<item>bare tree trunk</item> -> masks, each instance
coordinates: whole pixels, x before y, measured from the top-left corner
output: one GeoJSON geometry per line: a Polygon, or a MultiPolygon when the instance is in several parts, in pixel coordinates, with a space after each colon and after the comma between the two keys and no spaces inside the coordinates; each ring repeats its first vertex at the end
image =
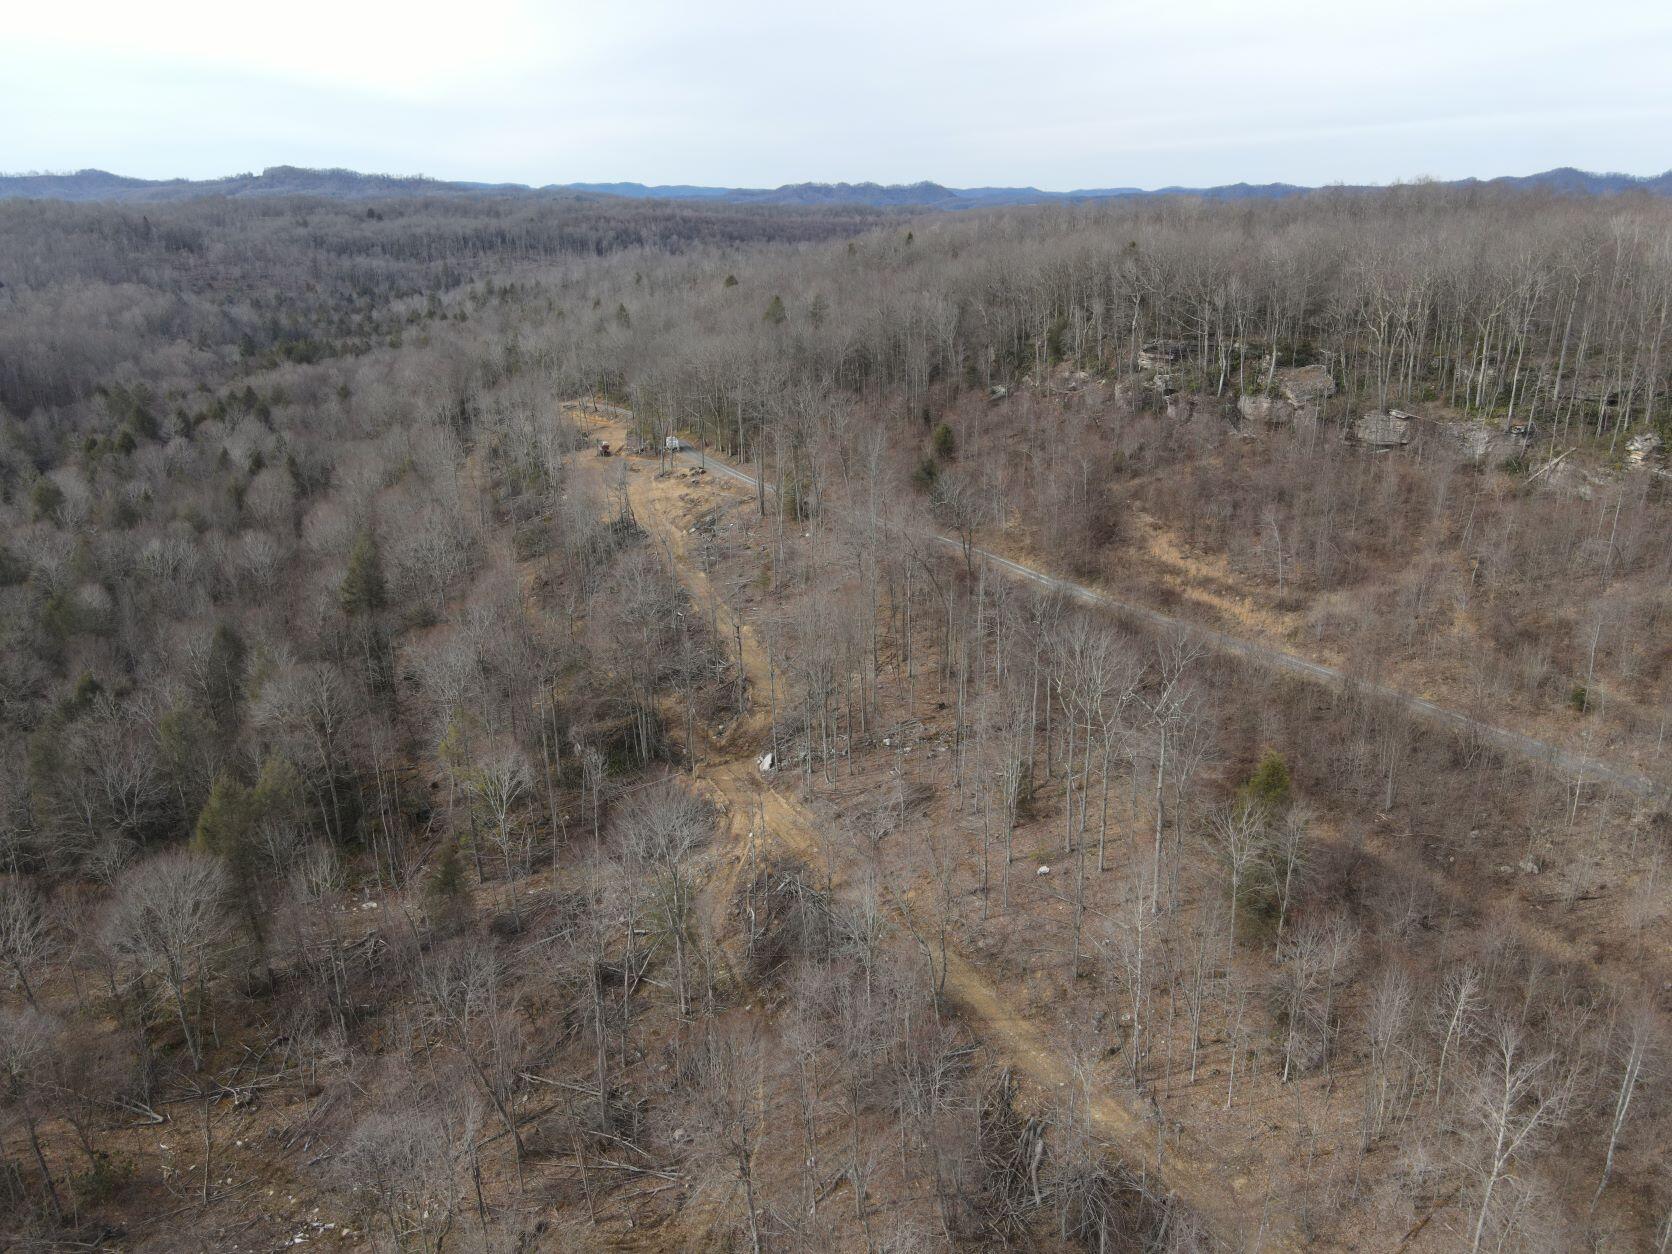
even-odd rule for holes
{"type": "Polygon", "coordinates": [[[1152,859],[1151,914],[1158,912],[1161,875],[1161,862],[1163,843],[1163,789],[1167,748],[1167,728],[1164,722],[1160,731],[1154,802],[1154,842],[1152,859]]]}
{"type": "Polygon", "coordinates": [[[36,1121],[32,1112],[26,1109],[24,1117],[31,1147],[56,1220],[59,1224],[63,1224],[64,1214],[54,1180],[49,1170],[39,1142],[36,1121]]]}

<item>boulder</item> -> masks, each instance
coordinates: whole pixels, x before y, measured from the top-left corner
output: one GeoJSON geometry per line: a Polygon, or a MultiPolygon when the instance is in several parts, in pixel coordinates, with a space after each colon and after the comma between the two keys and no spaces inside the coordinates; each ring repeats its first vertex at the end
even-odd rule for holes
{"type": "Polygon", "coordinates": [[[1321,366],[1311,365],[1281,369],[1274,373],[1273,383],[1278,395],[1290,404],[1299,407],[1311,406],[1315,407],[1336,393],[1336,386],[1332,375],[1321,366]]]}
{"type": "Polygon", "coordinates": [[[1628,458],[1633,464],[1642,465],[1655,460],[1659,460],[1664,450],[1664,444],[1660,436],[1652,432],[1646,432],[1632,437],[1627,441],[1626,448],[1628,458]]]}
{"type": "Polygon", "coordinates": [[[1246,394],[1238,398],[1237,407],[1242,418],[1247,421],[1275,426],[1290,425],[1295,419],[1298,409],[1293,403],[1273,396],[1261,394],[1246,394]]]}
{"type": "Polygon", "coordinates": [[[1140,369],[1147,370],[1162,370],[1184,357],[1185,345],[1174,341],[1152,341],[1142,347],[1137,358],[1140,369]]]}
{"type": "Polygon", "coordinates": [[[1438,423],[1438,429],[1445,438],[1459,447],[1472,461],[1482,462],[1491,451],[1495,443],[1494,434],[1490,428],[1477,423],[1459,421],[1438,423]]]}
{"type": "Polygon", "coordinates": [[[1542,473],[1536,472],[1529,479],[1529,483],[1535,484],[1539,489],[1587,501],[1594,499],[1596,488],[1596,480],[1570,458],[1560,458],[1549,464],[1542,473]]]}
{"type": "Polygon", "coordinates": [[[1198,401],[1197,396],[1174,392],[1165,395],[1164,402],[1166,417],[1172,420],[1188,420],[1196,416],[1198,401]]]}
{"type": "Polygon", "coordinates": [[[1387,449],[1401,447],[1409,443],[1411,439],[1412,418],[1406,415],[1376,411],[1360,417],[1351,427],[1351,439],[1360,445],[1374,449],[1387,449]]]}

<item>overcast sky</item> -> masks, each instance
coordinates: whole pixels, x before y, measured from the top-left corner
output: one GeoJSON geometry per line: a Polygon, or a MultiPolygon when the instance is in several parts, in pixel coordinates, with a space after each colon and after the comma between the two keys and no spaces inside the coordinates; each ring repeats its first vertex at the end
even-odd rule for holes
{"type": "Polygon", "coordinates": [[[18,0],[0,21],[0,170],[103,168],[130,175],[206,177],[289,164],[527,183],[622,180],[760,186],[807,180],[1088,187],[1283,181],[1309,184],[1524,173],[1559,165],[1647,174],[1672,167],[1672,0],[1146,0],[820,0],[468,0],[292,0],[276,7],[204,0],[18,0]]]}

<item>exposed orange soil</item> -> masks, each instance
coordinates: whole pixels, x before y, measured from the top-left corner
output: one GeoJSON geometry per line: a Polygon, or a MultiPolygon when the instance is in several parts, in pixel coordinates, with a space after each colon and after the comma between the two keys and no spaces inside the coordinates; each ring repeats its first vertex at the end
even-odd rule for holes
{"type": "MultiPolygon", "coordinates": [[[[815,867],[831,856],[830,841],[813,812],[763,778],[753,759],[759,751],[763,707],[757,700],[752,721],[727,737],[741,753],[701,765],[697,776],[732,811],[734,840],[771,839],[815,867]]],[[[965,957],[949,949],[943,974],[945,993],[985,1043],[1035,1086],[1035,1101],[1077,1081],[1069,1055],[1049,1041],[1042,1027],[965,957]]],[[[1297,1238],[1260,1224],[1261,1197],[1249,1194],[1251,1181],[1224,1168],[1207,1149],[1184,1138],[1171,1141],[1160,1171],[1167,1187],[1216,1232],[1271,1250],[1303,1248],[1297,1238]]],[[[685,470],[658,477],[651,461],[629,461],[628,490],[637,520],[665,544],[693,596],[703,604],[714,595],[709,583],[687,555],[689,521],[699,504],[685,470]]],[[[1158,1132],[1149,1114],[1126,1097],[1095,1089],[1087,1094],[1088,1117],[1116,1155],[1134,1163],[1152,1157],[1158,1132]]],[[[744,625],[744,666],[757,694],[768,684],[767,661],[752,629],[744,625]]],[[[617,445],[625,432],[619,422],[596,422],[600,433],[617,445]]],[[[742,490],[709,476],[702,490],[743,496],[742,490]]],[[[734,857],[734,869],[747,863],[740,850],[734,857]]]]}

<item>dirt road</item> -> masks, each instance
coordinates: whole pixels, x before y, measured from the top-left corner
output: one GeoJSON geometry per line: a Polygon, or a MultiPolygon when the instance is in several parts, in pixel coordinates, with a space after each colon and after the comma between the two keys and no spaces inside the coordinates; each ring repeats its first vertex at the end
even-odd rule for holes
{"type": "MultiPolygon", "coordinates": [[[[814,867],[827,863],[826,835],[810,809],[778,789],[754,762],[767,730],[759,708],[728,733],[718,761],[704,762],[696,773],[701,784],[723,801],[732,814],[734,837],[741,847],[751,840],[774,841],[814,867]]],[[[1270,1251],[1300,1250],[1303,1244],[1278,1221],[1268,1221],[1258,1183],[1222,1168],[1211,1151],[1178,1129],[1167,1129],[1158,1172],[1164,1187],[1232,1249],[1270,1251]]],[[[947,999],[991,1050],[1031,1085],[1033,1102],[1078,1082],[1070,1056],[969,960],[950,949],[945,956],[943,987],[947,999]]],[[[662,545],[695,599],[705,603],[714,592],[688,549],[688,531],[678,520],[679,497],[692,486],[682,478],[659,478],[641,461],[625,478],[634,515],[662,545]]],[[[1118,1159],[1157,1171],[1157,1144],[1164,1131],[1135,1096],[1100,1091],[1093,1084],[1084,1103],[1088,1118],[1118,1159]]],[[[765,652],[746,623],[740,629],[745,670],[758,693],[770,682],[765,652]]],[[[754,480],[710,460],[708,467],[753,490],[754,480]]]]}
{"type": "MultiPolygon", "coordinates": [[[[1587,783],[1603,783],[1646,798],[1660,795],[1668,786],[1634,770],[1620,767],[1523,733],[1487,723],[1422,697],[1385,685],[1354,678],[1340,670],[1288,652],[1212,629],[1124,600],[1084,584],[1056,576],[977,546],[970,552],[999,572],[1135,621],[1189,633],[1216,652],[1239,657],[1280,672],[1296,675],[1338,690],[1356,688],[1399,705],[1426,721],[1474,736],[1515,757],[1549,767],[1572,780],[1587,783]]],[[[731,480],[757,493],[761,488],[755,476],[706,454],[684,449],[674,456],[731,480]]],[[[963,542],[955,537],[925,531],[922,537],[963,555],[963,542]]],[[[632,412],[615,406],[587,406],[620,422],[630,421],[632,412]]]]}

